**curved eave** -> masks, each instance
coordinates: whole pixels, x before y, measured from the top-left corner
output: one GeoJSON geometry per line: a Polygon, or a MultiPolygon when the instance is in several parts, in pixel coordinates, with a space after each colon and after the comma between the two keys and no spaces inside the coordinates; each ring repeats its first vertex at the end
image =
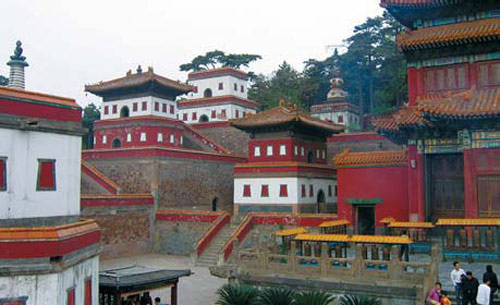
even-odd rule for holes
{"type": "Polygon", "coordinates": [[[432,43],[422,43],[410,45],[406,45],[403,43],[398,46],[399,50],[403,52],[412,51],[417,51],[426,49],[430,49],[448,47],[458,46],[477,43],[484,43],[498,41],[500,40],[500,35],[489,35],[491,36],[476,37],[472,37],[454,40],[434,42],[432,43]]]}

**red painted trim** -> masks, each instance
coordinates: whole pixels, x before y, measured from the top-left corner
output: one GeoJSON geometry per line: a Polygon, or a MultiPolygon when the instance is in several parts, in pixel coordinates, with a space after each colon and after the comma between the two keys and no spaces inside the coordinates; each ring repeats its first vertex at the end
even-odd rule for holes
{"type": "Polygon", "coordinates": [[[311,168],[301,166],[285,167],[274,166],[272,167],[253,167],[237,168],[239,167],[234,168],[234,175],[240,174],[253,173],[306,173],[319,174],[334,175],[337,171],[333,168],[329,169],[311,168]]]}
{"type": "Polygon", "coordinates": [[[408,71],[408,90],[409,106],[415,106],[416,104],[416,99],[418,94],[417,69],[418,68],[412,67],[411,67],[407,69],[408,71]]]}
{"type": "Polygon", "coordinates": [[[218,68],[220,69],[216,69],[201,71],[192,72],[188,74],[188,81],[196,80],[198,79],[209,78],[218,76],[229,75],[245,80],[249,79],[247,73],[243,72],[243,71],[231,68],[218,68]]]}
{"type": "Polygon", "coordinates": [[[182,214],[165,214],[157,213],[156,216],[156,220],[159,221],[165,221],[186,222],[199,222],[206,223],[206,222],[210,223],[214,221],[220,216],[216,215],[202,215],[196,214],[198,215],[182,214]]]}
{"type": "Polygon", "coordinates": [[[224,226],[230,223],[230,218],[229,214],[225,213],[225,214],[218,217],[214,222],[207,232],[201,237],[197,243],[197,253],[198,257],[201,256],[210,243],[220,231],[224,226]]]}
{"type": "Polygon", "coordinates": [[[0,100],[0,113],[5,114],[45,119],[57,121],[70,122],[81,122],[81,108],[78,107],[62,106],[36,101],[31,102],[27,101],[18,101],[12,100],[2,97],[0,100]]]}
{"type": "Polygon", "coordinates": [[[52,241],[26,241],[14,242],[10,241],[6,242],[0,241],[0,258],[7,259],[39,258],[46,257],[62,256],[94,244],[98,244],[100,240],[100,231],[93,231],[86,234],[81,235],[62,240],[52,241]]]}
{"type": "Polygon", "coordinates": [[[81,207],[102,206],[119,206],[142,205],[154,205],[154,197],[148,198],[126,198],[119,196],[115,196],[108,198],[103,198],[96,194],[96,198],[91,198],[91,195],[85,195],[85,198],[81,198],[81,207]]]}
{"type": "Polygon", "coordinates": [[[199,151],[193,151],[185,149],[178,149],[158,147],[145,147],[143,148],[130,148],[114,149],[92,150],[86,150],[82,152],[82,158],[85,160],[99,159],[114,158],[124,158],[147,157],[168,157],[188,159],[217,161],[235,163],[245,163],[247,158],[228,155],[223,155],[199,151]]]}
{"type": "Polygon", "coordinates": [[[350,133],[334,135],[334,136],[328,138],[328,142],[355,142],[360,141],[381,140],[388,140],[385,136],[378,134],[374,132],[373,133],[369,132],[371,133],[358,133],[348,134],[350,133]]]}
{"type": "Polygon", "coordinates": [[[256,102],[251,100],[245,99],[240,98],[235,96],[225,95],[227,96],[219,96],[208,98],[203,98],[187,100],[183,100],[178,102],[178,109],[182,110],[202,106],[209,106],[215,104],[236,104],[247,108],[251,108],[256,110],[259,109],[259,104],[256,102]]]}
{"type": "Polygon", "coordinates": [[[230,125],[229,121],[224,121],[220,122],[215,122],[201,123],[191,124],[191,128],[192,127],[196,129],[208,129],[213,128],[230,127],[230,125]]]}
{"type": "Polygon", "coordinates": [[[144,116],[132,116],[132,117],[113,119],[109,119],[101,120],[94,122],[94,126],[96,127],[113,125],[117,125],[117,127],[122,127],[126,124],[141,123],[163,123],[166,125],[174,125],[178,126],[183,125],[182,121],[169,118],[162,117],[144,116]]]}

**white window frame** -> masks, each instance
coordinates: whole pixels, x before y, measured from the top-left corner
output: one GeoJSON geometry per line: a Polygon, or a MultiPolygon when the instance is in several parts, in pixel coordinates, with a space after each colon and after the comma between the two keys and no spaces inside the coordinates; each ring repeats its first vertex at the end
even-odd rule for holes
{"type": "Polygon", "coordinates": [[[102,137],[102,144],[107,144],[107,137],[108,136],[104,135],[102,137]]]}
{"type": "Polygon", "coordinates": [[[326,158],[326,154],[325,150],[322,150],[322,159],[325,159],[326,158]]]}
{"type": "Polygon", "coordinates": [[[320,151],[321,150],[317,149],[316,154],[316,158],[319,159],[320,157],[320,151]]]}
{"type": "Polygon", "coordinates": [[[266,155],[269,156],[273,156],[273,145],[268,145],[266,149],[266,155]]]}
{"type": "Polygon", "coordinates": [[[305,155],[305,151],[304,147],[301,147],[301,156],[304,156],[305,155]]]}
{"type": "Polygon", "coordinates": [[[280,149],[279,152],[280,156],[282,156],[286,155],[286,145],[282,145],[284,144],[280,145],[280,149]]]}
{"type": "Polygon", "coordinates": [[[261,153],[260,146],[255,146],[254,149],[254,156],[256,157],[260,157],[261,155],[261,153]]]}
{"type": "Polygon", "coordinates": [[[157,134],[157,142],[163,142],[163,132],[162,134],[161,132],[157,134]]]}
{"type": "Polygon", "coordinates": [[[294,155],[297,156],[298,154],[298,150],[299,152],[298,148],[299,147],[295,145],[294,148],[294,155]]]}
{"type": "Polygon", "coordinates": [[[145,132],[141,132],[140,135],[140,140],[141,142],[145,142],[147,140],[147,136],[145,132]]]}
{"type": "Polygon", "coordinates": [[[96,145],[97,139],[94,135],[93,140],[93,144],[96,145]]]}
{"type": "Polygon", "coordinates": [[[131,142],[132,141],[132,137],[131,133],[127,133],[126,138],[126,142],[131,142]]]}
{"type": "Polygon", "coordinates": [[[175,144],[175,138],[174,134],[170,134],[169,141],[171,144],[175,144]]]}

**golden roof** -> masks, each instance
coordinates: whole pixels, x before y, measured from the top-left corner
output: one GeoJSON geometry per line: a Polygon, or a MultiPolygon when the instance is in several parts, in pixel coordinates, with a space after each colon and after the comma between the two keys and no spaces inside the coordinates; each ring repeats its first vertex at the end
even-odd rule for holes
{"type": "Polygon", "coordinates": [[[391,236],[373,235],[357,235],[335,234],[300,234],[295,237],[295,240],[300,241],[325,242],[342,242],[349,243],[347,242],[358,243],[381,244],[411,244],[414,242],[408,237],[391,236]]]}
{"type": "Polygon", "coordinates": [[[500,226],[500,218],[481,218],[479,219],[438,219],[437,223],[435,224],[438,226],[500,226]]]}
{"type": "Polygon", "coordinates": [[[433,228],[436,226],[430,222],[390,222],[388,226],[388,227],[395,228],[433,228]]]}
{"type": "Polygon", "coordinates": [[[405,150],[391,151],[381,151],[359,152],[350,152],[349,150],[345,150],[333,158],[333,162],[335,166],[339,168],[341,167],[364,166],[377,166],[400,165],[406,165],[407,159],[406,152],[405,150]]]}
{"type": "Polygon", "coordinates": [[[306,229],[302,227],[298,227],[298,228],[285,229],[277,232],[276,235],[279,236],[288,236],[300,234],[305,233],[307,233],[307,229],[306,229]]]}
{"type": "Polygon", "coordinates": [[[397,220],[393,217],[386,217],[381,220],[379,222],[384,224],[388,224],[392,222],[394,222],[397,220]]]}
{"type": "Polygon", "coordinates": [[[319,227],[333,227],[345,225],[349,225],[351,223],[347,220],[334,220],[332,221],[327,221],[320,224],[319,227]]]}

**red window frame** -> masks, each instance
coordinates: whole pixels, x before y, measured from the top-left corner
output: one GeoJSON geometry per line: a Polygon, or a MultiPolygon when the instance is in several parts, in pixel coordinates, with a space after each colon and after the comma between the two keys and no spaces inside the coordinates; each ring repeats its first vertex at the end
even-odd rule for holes
{"type": "Polygon", "coordinates": [[[423,74],[423,88],[426,93],[460,90],[470,88],[469,69],[468,64],[454,64],[456,65],[451,65],[436,67],[432,67],[426,68],[422,70],[423,74]],[[464,70],[464,84],[460,86],[459,70],[463,68],[464,70]],[[439,89],[439,82],[440,74],[442,77],[442,83],[443,87],[439,89]],[[453,76],[451,76],[450,71],[453,71],[453,76]],[[453,82],[452,86],[450,86],[450,82],[453,82]]]}
{"type": "Polygon", "coordinates": [[[235,117],[238,118],[239,118],[239,110],[235,110],[235,117]]]}
{"type": "Polygon", "coordinates": [[[306,193],[306,188],[305,184],[302,184],[301,187],[301,197],[304,198],[305,198],[307,194],[306,193]]]}
{"type": "Polygon", "coordinates": [[[341,115],[339,116],[338,117],[338,123],[343,123],[343,116],[341,115]]]}
{"type": "Polygon", "coordinates": [[[262,185],[261,188],[261,197],[269,197],[269,185],[262,185]]]}
{"type": "Polygon", "coordinates": [[[226,111],[224,108],[221,112],[221,116],[222,118],[226,118],[227,116],[226,111]]]}
{"type": "Polygon", "coordinates": [[[75,288],[69,288],[67,292],[67,305],[75,305],[75,288]]]}
{"type": "Polygon", "coordinates": [[[154,110],[159,112],[159,102],[154,102],[154,110]]]}
{"type": "Polygon", "coordinates": [[[137,112],[138,110],[138,104],[139,103],[135,102],[133,104],[133,112],[137,112]]]}
{"type": "Polygon", "coordinates": [[[197,120],[197,112],[193,112],[192,115],[192,120],[197,120]]]}
{"type": "Polygon", "coordinates": [[[288,191],[287,184],[281,184],[280,187],[280,192],[279,196],[282,197],[288,197],[288,191]]]}
{"type": "Polygon", "coordinates": [[[216,112],[217,111],[213,110],[211,112],[211,118],[216,118],[216,112]]]}
{"type": "Polygon", "coordinates": [[[479,63],[477,67],[478,71],[478,81],[479,87],[483,88],[492,87],[496,87],[500,86],[500,83],[494,83],[493,74],[495,70],[493,67],[497,65],[500,66],[500,61],[488,61],[490,62],[485,62],[479,63]],[[486,67],[487,80],[483,80],[482,76],[482,71],[483,67],[486,67]]]}
{"type": "Polygon", "coordinates": [[[107,115],[109,114],[109,106],[104,106],[104,114],[107,115]]]}
{"type": "Polygon", "coordinates": [[[171,105],[169,106],[170,114],[174,114],[175,110],[175,109],[174,105],[171,105]]]}
{"type": "Polygon", "coordinates": [[[218,90],[223,90],[223,83],[222,82],[218,84],[218,90]]]}
{"type": "Polygon", "coordinates": [[[240,89],[241,93],[244,93],[244,86],[242,85],[241,84],[240,89]]]}
{"type": "Polygon", "coordinates": [[[162,112],[165,113],[167,112],[167,104],[163,103],[162,104],[162,112]]]}
{"type": "Polygon", "coordinates": [[[238,91],[238,86],[235,82],[234,85],[234,91],[238,91]]]}
{"type": "Polygon", "coordinates": [[[188,114],[187,113],[183,113],[183,121],[187,121],[188,119],[188,114]]]}
{"type": "Polygon", "coordinates": [[[243,187],[243,197],[251,197],[251,186],[247,184],[246,183],[243,187]]]}
{"type": "Polygon", "coordinates": [[[0,191],[6,191],[7,189],[7,157],[0,157],[0,191]]]}
{"type": "Polygon", "coordinates": [[[198,88],[196,85],[193,89],[193,93],[198,93],[198,88]]]}
{"type": "Polygon", "coordinates": [[[38,159],[38,166],[37,187],[37,191],[52,191],[56,190],[56,164],[55,166],[56,160],[54,159],[38,159]]]}
{"type": "Polygon", "coordinates": [[[147,103],[148,102],[144,101],[142,103],[142,111],[146,111],[147,109],[147,103]]]}
{"type": "Polygon", "coordinates": [[[310,184],[309,191],[309,196],[312,197],[314,196],[314,188],[312,184],[310,184]]]}
{"type": "Polygon", "coordinates": [[[91,278],[87,278],[85,282],[84,301],[84,305],[92,305],[92,283],[91,278]]]}
{"type": "Polygon", "coordinates": [[[117,105],[113,105],[112,108],[112,113],[115,114],[117,113],[117,105]]]}

